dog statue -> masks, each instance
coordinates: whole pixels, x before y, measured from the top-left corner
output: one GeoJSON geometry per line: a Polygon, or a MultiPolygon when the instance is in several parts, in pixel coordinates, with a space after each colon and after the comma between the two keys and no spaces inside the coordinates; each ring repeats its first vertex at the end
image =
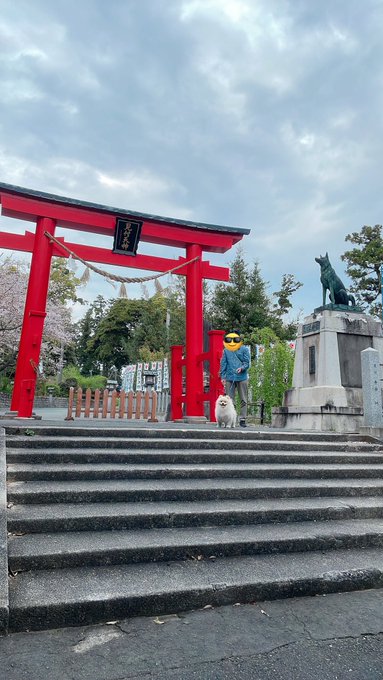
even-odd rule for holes
{"type": "Polygon", "coordinates": [[[215,410],[215,414],[217,425],[220,429],[224,424],[225,428],[229,427],[234,428],[236,424],[236,420],[237,416],[233,401],[230,396],[226,395],[220,395],[216,401],[215,410]]]}
{"type": "Polygon", "coordinates": [[[350,302],[355,307],[355,299],[353,295],[348,294],[343,283],[334,270],[329,260],[328,254],[326,251],[326,255],[315,258],[315,261],[320,265],[321,271],[320,279],[322,284],[323,296],[323,307],[326,303],[326,291],[329,291],[330,302],[334,304],[348,306],[350,302]]]}

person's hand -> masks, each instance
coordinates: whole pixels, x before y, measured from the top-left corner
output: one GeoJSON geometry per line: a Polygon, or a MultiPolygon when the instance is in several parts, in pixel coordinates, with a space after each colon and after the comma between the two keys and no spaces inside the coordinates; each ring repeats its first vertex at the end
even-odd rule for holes
{"type": "Polygon", "coordinates": [[[238,374],[242,372],[242,368],[240,366],[237,370],[236,368],[236,373],[238,374]]]}

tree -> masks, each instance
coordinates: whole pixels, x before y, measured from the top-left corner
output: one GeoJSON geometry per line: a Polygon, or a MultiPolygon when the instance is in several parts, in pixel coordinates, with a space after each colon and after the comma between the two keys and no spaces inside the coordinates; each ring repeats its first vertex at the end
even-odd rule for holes
{"type": "Polygon", "coordinates": [[[89,308],[82,319],[75,326],[76,339],[75,344],[75,353],[77,361],[83,375],[90,375],[100,372],[100,364],[95,355],[94,348],[91,341],[94,336],[101,321],[106,315],[111,303],[106,301],[100,294],[89,308]]]}
{"type": "Polygon", "coordinates": [[[156,293],[153,297],[142,301],[140,317],[134,330],[132,330],[131,343],[132,356],[134,361],[143,356],[142,351],[159,353],[163,357],[167,349],[166,306],[166,300],[162,293],[156,293]]]}
{"type": "Polygon", "coordinates": [[[68,268],[66,258],[55,258],[52,259],[52,263],[50,275],[50,281],[48,297],[54,302],[59,302],[65,306],[68,302],[85,304],[84,300],[77,296],[77,288],[81,285],[81,281],[68,268]]]}
{"type": "Polygon", "coordinates": [[[166,317],[165,321],[167,337],[166,344],[166,350],[168,354],[172,345],[185,345],[186,323],[186,282],[185,277],[174,276],[171,284],[163,290],[163,294],[166,306],[166,317]]]}
{"type": "Polygon", "coordinates": [[[271,328],[264,328],[252,334],[250,339],[253,344],[259,344],[264,346],[264,351],[251,366],[249,374],[249,383],[252,390],[252,397],[253,401],[258,402],[262,401],[264,405],[265,420],[270,421],[273,407],[282,405],[284,395],[285,391],[291,387],[294,363],[294,354],[288,345],[285,340],[281,340],[271,328]]]}
{"type": "Polygon", "coordinates": [[[93,328],[92,310],[88,309],[83,318],[78,322],[77,327],[76,356],[83,375],[90,375],[93,371],[97,370],[95,364],[94,357],[90,351],[89,344],[92,337],[92,326],[93,328]]]}
{"type": "MultiPolygon", "coordinates": [[[[14,373],[16,359],[23,319],[23,314],[28,278],[28,270],[27,265],[16,261],[11,258],[0,258],[0,370],[10,376],[14,373]]],[[[60,301],[47,298],[47,315],[45,320],[41,355],[44,365],[48,371],[55,370],[62,346],[67,345],[71,340],[70,313],[60,301]]]]}
{"type": "Polygon", "coordinates": [[[267,284],[262,277],[259,264],[255,262],[251,270],[245,262],[242,251],[238,250],[237,254],[231,266],[230,280],[228,284],[218,284],[212,295],[208,310],[208,316],[214,328],[229,329],[239,329],[247,338],[256,329],[271,327],[279,337],[292,336],[296,331],[296,323],[284,324],[283,315],[292,307],[290,297],[302,284],[296,280],[292,274],[285,274],[282,279],[281,289],[273,294],[278,298],[278,303],[273,305],[272,299],[267,292],[267,284]]]}
{"type": "Polygon", "coordinates": [[[346,251],[340,258],[347,263],[346,273],[352,280],[352,285],[349,290],[355,294],[356,300],[360,304],[369,306],[369,311],[372,315],[381,316],[382,311],[381,302],[378,300],[381,294],[381,267],[383,263],[383,248],[382,225],[377,225],[373,226],[364,226],[360,232],[354,232],[346,236],[345,240],[357,246],[351,250],[346,251]]]}
{"type": "Polygon", "coordinates": [[[230,280],[228,284],[221,283],[217,284],[211,298],[208,314],[213,327],[223,329],[239,329],[246,335],[254,325],[262,326],[267,325],[270,302],[266,293],[266,285],[260,274],[257,262],[250,274],[244,259],[242,251],[239,249],[235,258],[231,265],[230,280]]]}
{"type": "Polygon", "coordinates": [[[169,354],[170,346],[174,344],[183,344],[185,339],[185,320],[184,285],[178,278],[168,288],[156,287],[157,291],[153,296],[138,300],[122,298],[106,301],[99,295],[84,316],[76,325],[76,356],[83,375],[98,372],[102,363],[106,375],[114,365],[118,370],[123,366],[149,357],[154,360],[169,354]]]}
{"type": "Polygon", "coordinates": [[[94,352],[94,356],[103,366],[103,373],[107,375],[113,365],[118,371],[124,366],[135,361],[137,353],[136,347],[134,343],[134,336],[142,319],[144,308],[148,301],[142,300],[116,299],[110,306],[107,312],[98,325],[95,334],[88,343],[89,351],[94,352]]]}
{"type": "Polygon", "coordinates": [[[296,280],[294,274],[284,274],[282,278],[281,286],[280,290],[273,293],[277,300],[274,306],[277,315],[282,316],[292,310],[291,295],[304,285],[302,283],[296,280]]]}

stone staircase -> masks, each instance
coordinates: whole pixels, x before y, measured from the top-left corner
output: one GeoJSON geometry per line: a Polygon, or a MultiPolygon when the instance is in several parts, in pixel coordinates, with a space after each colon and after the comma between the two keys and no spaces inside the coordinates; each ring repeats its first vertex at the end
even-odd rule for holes
{"type": "Polygon", "coordinates": [[[383,586],[383,444],[376,440],[350,435],[279,433],[274,431],[155,428],[50,427],[36,424],[32,437],[18,426],[7,426],[8,549],[9,569],[9,631],[21,631],[100,622],[138,615],[157,615],[206,606],[383,586]]]}

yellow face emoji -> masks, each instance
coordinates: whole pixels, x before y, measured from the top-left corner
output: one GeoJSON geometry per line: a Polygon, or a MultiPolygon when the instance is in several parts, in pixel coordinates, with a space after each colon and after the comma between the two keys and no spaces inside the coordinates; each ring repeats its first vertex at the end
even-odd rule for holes
{"type": "Polygon", "coordinates": [[[242,338],[236,332],[232,332],[227,334],[224,336],[224,341],[223,343],[225,348],[230,351],[236,351],[242,346],[243,342],[242,338]]]}

